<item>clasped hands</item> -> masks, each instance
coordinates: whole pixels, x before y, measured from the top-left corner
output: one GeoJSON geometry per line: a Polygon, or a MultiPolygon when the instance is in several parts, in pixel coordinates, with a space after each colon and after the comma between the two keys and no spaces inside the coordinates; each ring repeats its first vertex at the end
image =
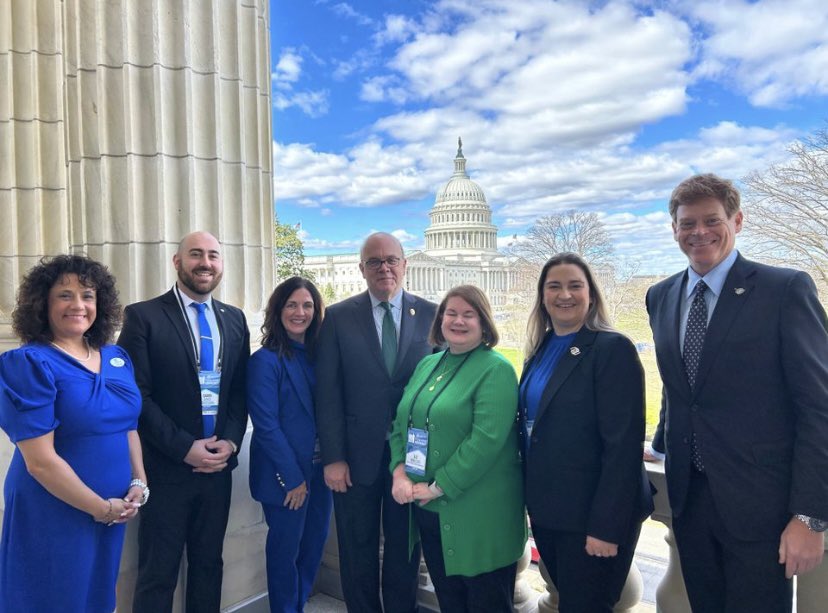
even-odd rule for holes
{"type": "Polygon", "coordinates": [[[233,448],[229,441],[222,439],[219,441],[215,435],[208,438],[194,440],[189,451],[184,458],[184,462],[194,467],[192,472],[201,473],[214,473],[219,472],[226,467],[229,459],[233,453],[233,448]]]}
{"type": "Polygon", "coordinates": [[[428,484],[423,482],[415,483],[406,475],[403,464],[394,469],[392,488],[392,495],[395,501],[399,504],[404,504],[416,502],[421,506],[426,504],[437,497],[437,494],[430,490],[428,484]]]}
{"type": "Polygon", "coordinates": [[[136,487],[132,487],[124,498],[110,498],[105,500],[106,507],[102,508],[102,512],[94,516],[96,522],[103,523],[109,526],[124,523],[136,517],[141,504],[142,492],[140,488],[136,487]]]}

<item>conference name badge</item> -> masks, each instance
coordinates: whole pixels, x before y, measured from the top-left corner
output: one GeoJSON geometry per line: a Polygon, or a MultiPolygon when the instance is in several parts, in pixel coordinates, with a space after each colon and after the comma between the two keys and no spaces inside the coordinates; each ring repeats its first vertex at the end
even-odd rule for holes
{"type": "Polygon", "coordinates": [[[198,376],[199,380],[202,411],[202,416],[216,416],[218,412],[219,397],[220,389],[220,381],[221,375],[219,371],[200,371],[198,376]]]}
{"type": "Polygon", "coordinates": [[[406,472],[415,475],[424,476],[425,474],[428,444],[428,433],[425,429],[412,428],[408,428],[408,438],[406,450],[405,467],[406,472]]]}

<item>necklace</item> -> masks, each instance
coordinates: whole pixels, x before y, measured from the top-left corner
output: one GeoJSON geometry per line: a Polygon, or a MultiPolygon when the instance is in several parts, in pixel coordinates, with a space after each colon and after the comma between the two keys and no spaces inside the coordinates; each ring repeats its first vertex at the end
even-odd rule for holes
{"type": "Polygon", "coordinates": [[[86,347],[87,353],[86,358],[80,358],[76,356],[71,353],[66,349],[53,341],[51,341],[51,344],[58,349],[62,351],[74,359],[80,362],[88,362],[91,358],[91,348],[88,343],[84,337],[84,343],[86,347]]]}
{"type": "Polygon", "coordinates": [[[458,367],[456,366],[452,368],[445,370],[437,376],[431,386],[429,386],[428,391],[433,392],[437,384],[448,374],[454,371],[458,367]]]}

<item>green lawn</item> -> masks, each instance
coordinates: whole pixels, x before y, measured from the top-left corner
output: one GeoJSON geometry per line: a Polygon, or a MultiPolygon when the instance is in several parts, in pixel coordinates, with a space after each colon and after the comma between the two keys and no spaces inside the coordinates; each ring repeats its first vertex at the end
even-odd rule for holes
{"type": "MultiPolygon", "coordinates": [[[[647,343],[647,348],[639,354],[645,373],[646,399],[646,433],[647,439],[651,438],[657,426],[661,397],[661,383],[657,368],[651,332],[645,320],[638,313],[639,317],[619,317],[617,324],[620,330],[632,338],[635,343],[647,343]]],[[[511,362],[519,376],[522,371],[523,357],[523,352],[521,348],[499,346],[495,348],[511,362]]]]}

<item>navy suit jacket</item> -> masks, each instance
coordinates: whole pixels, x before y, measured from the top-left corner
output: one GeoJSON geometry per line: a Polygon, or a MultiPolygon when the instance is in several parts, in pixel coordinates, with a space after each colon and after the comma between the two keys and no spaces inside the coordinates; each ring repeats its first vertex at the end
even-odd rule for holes
{"type": "Polygon", "coordinates": [[[380,469],[387,470],[381,463],[384,445],[405,386],[419,361],[433,349],[428,341],[429,330],[436,313],[436,305],[404,291],[396,367],[392,375],[388,374],[381,352],[381,347],[373,316],[370,297],[368,291],[328,307],[320,331],[317,347],[317,371],[316,414],[323,464],[348,461],[352,482],[365,485],[374,482],[380,469]]]}
{"type": "Polygon", "coordinates": [[[647,293],[647,304],[664,391],[662,415],[653,445],[666,451],[666,472],[670,502],[674,516],[680,516],[684,508],[691,469],[690,440],[695,431],[713,498],[728,531],[743,541],[777,539],[792,515],[799,513],[828,520],[828,337],[825,312],[818,300],[815,285],[806,273],[751,262],[739,256],[730,270],[709,323],[694,390],[689,387],[683,367],[679,342],[680,303],[687,278],[686,270],[655,285],[647,293]]]}
{"type": "Polygon", "coordinates": [[[249,483],[252,496],[255,500],[272,505],[282,505],[287,492],[299,486],[304,481],[310,488],[313,456],[316,433],[312,392],[301,365],[296,359],[279,356],[275,350],[263,347],[251,356],[248,366],[247,391],[247,407],[253,426],[250,450],[250,468],[249,483]]]}
{"type": "MultiPolygon", "coordinates": [[[[596,332],[583,327],[577,334],[570,350],[562,355],[543,392],[536,416],[526,459],[526,502],[533,524],[549,529],[582,532],[608,542],[619,544],[627,541],[633,527],[653,511],[651,489],[642,464],[642,443],[645,426],[644,373],[634,345],[627,337],[615,332],[596,332]]],[[[524,377],[534,367],[531,360],[524,369],[524,377]]]]}
{"type": "MultiPolygon", "coordinates": [[[[124,324],[117,343],[129,353],[134,365],[136,381],[143,399],[138,429],[142,444],[144,464],[150,481],[163,482],[178,482],[193,476],[192,467],[183,462],[195,439],[203,438],[200,389],[194,349],[189,330],[174,292],[170,291],[158,297],[126,307],[124,324]]],[[[232,440],[240,449],[247,424],[247,412],[245,406],[245,376],[250,347],[247,323],[241,310],[213,299],[215,314],[221,335],[222,371],[215,433],[218,439],[232,440]]],[[[226,470],[232,470],[238,463],[235,455],[231,455],[226,470]]]]}

